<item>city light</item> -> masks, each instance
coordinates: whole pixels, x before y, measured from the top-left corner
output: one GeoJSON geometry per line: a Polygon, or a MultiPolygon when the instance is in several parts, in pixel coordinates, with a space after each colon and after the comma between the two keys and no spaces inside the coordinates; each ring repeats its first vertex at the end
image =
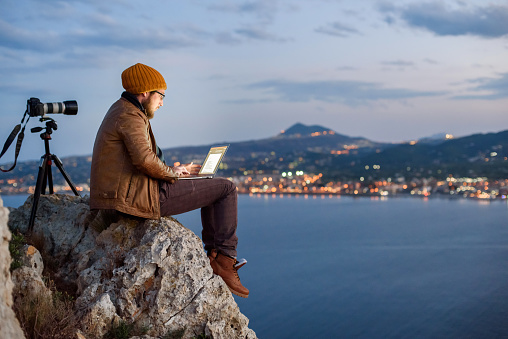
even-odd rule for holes
{"type": "MultiPolygon", "coordinates": [[[[402,173],[393,177],[381,178],[373,178],[374,172],[382,167],[378,164],[363,165],[363,167],[373,170],[355,179],[334,180],[326,177],[321,173],[311,173],[300,170],[278,172],[274,171],[252,170],[242,170],[241,175],[228,178],[235,183],[238,193],[273,194],[282,195],[287,194],[332,195],[337,196],[348,195],[378,197],[385,197],[403,195],[425,198],[437,196],[452,196],[485,201],[500,200],[508,201],[508,179],[502,179],[490,180],[486,177],[457,177],[450,174],[442,179],[430,178],[420,178],[402,173]]],[[[27,183],[28,177],[15,179],[0,179],[1,189],[2,194],[33,194],[36,187],[27,183]]],[[[55,193],[61,192],[66,193],[71,191],[68,185],[54,185],[55,193]]],[[[89,192],[89,182],[87,183],[79,183],[75,186],[79,192],[89,192]]],[[[409,166],[405,170],[412,170],[409,166]]]]}

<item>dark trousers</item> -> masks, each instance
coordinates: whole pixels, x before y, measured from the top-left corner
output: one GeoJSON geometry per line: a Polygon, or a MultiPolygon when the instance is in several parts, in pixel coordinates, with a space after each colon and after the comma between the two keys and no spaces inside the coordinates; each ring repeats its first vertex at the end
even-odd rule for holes
{"type": "Polygon", "coordinates": [[[205,245],[205,250],[217,249],[218,251],[235,258],[237,254],[236,250],[238,239],[236,235],[237,221],[237,193],[235,184],[229,180],[222,178],[214,178],[212,179],[182,180],[178,180],[172,184],[165,182],[160,182],[160,198],[161,216],[168,216],[175,215],[201,208],[202,234],[202,240],[205,245]]]}

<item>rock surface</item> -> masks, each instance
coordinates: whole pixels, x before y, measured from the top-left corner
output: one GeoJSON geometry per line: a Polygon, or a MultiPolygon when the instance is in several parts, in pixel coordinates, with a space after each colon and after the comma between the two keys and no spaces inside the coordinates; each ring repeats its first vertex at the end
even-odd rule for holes
{"type": "Polygon", "coordinates": [[[13,287],[13,283],[11,279],[10,268],[11,258],[8,246],[11,239],[11,234],[7,226],[9,211],[4,207],[0,197],[0,233],[1,237],[0,248],[0,337],[4,339],[16,339],[25,338],[18,321],[12,308],[13,302],[12,293],[13,287]]]}
{"type": "MultiPolygon", "coordinates": [[[[52,258],[51,266],[57,268],[55,277],[59,284],[74,292],[76,296],[76,310],[81,319],[83,334],[90,338],[102,337],[112,326],[120,321],[149,329],[146,335],[138,338],[162,337],[175,333],[183,333],[183,338],[190,338],[205,334],[213,338],[256,338],[255,332],[248,328],[248,320],[240,311],[229,290],[221,278],[213,274],[199,237],[172,218],[162,218],[158,220],[143,220],[112,213],[89,211],[88,199],[64,195],[45,195],[40,200],[33,232],[33,239],[39,239],[41,250],[52,258]]],[[[23,206],[12,212],[9,221],[10,228],[26,232],[31,209],[31,197],[23,206]]],[[[27,266],[41,266],[36,257],[25,260],[27,266]]]]}

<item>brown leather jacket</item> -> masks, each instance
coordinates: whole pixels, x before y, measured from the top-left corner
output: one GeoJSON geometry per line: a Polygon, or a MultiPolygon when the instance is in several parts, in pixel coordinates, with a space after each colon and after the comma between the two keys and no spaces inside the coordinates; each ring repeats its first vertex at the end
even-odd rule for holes
{"type": "Polygon", "coordinates": [[[145,218],[156,219],[160,218],[159,189],[159,180],[172,181],[175,176],[171,168],[163,163],[156,155],[156,144],[147,115],[132,103],[122,97],[110,107],[98,131],[93,150],[90,185],[90,209],[113,209],[127,214],[145,218]]]}

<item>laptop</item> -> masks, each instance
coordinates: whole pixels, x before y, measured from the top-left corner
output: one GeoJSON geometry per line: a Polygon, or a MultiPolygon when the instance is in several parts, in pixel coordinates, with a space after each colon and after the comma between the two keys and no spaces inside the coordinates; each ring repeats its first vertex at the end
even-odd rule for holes
{"type": "Polygon", "coordinates": [[[196,175],[192,175],[183,177],[179,177],[178,180],[187,180],[198,179],[213,178],[215,175],[224,156],[226,152],[230,145],[223,146],[211,147],[204,161],[198,174],[196,175]]]}

